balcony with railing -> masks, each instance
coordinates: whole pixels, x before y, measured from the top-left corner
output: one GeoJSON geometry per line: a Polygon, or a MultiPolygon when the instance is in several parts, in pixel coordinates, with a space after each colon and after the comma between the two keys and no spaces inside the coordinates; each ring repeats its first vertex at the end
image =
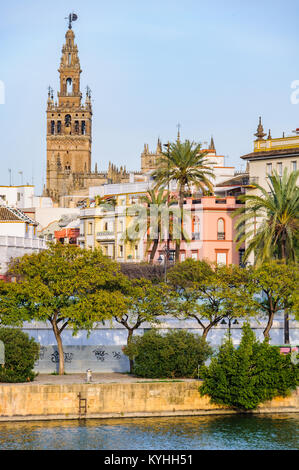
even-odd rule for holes
{"type": "Polygon", "coordinates": [[[99,240],[113,240],[115,238],[115,234],[114,231],[110,231],[106,230],[108,231],[104,231],[98,232],[96,234],[96,239],[99,240]]]}
{"type": "Polygon", "coordinates": [[[225,240],[225,232],[218,232],[217,235],[217,240],[225,240]]]}
{"type": "Polygon", "coordinates": [[[46,240],[39,238],[28,238],[13,236],[0,236],[0,247],[19,248],[31,249],[40,250],[45,249],[47,248],[47,244],[46,240]]]}

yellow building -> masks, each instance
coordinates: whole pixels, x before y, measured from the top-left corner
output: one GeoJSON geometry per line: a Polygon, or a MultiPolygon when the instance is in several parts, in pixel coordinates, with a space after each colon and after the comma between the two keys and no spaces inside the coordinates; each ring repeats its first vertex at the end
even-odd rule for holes
{"type": "MultiPolygon", "coordinates": [[[[267,135],[264,131],[260,116],[257,129],[253,152],[240,157],[247,162],[247,170],[249,177],[249,183],[246,190],[246,194],[260,194],[260,190],[254,186],[257,184],[268,190],[269,177],[275,172],[282,177],[285,168],[290,173],[299,169],[299,129],[293,131],[294,135],[287,136],[283,133],[282,137],[278,138],[272,138],[270,129],[267,135]]],[[[254,263],[254,254],[252,253],[249,258],[250,263],[254,263]]],[[[247,239],[245,246],[249,245],[247,239]]],[[[257,225],[260,223],[257,220],[257,225]]]]}
{"type": "Polygon", "coordinates": [[[272,138],[270,129],[267,138],[262,125],[260,117],[258,127],[255,136],[257,137],[254,143],[254,151],[241,157],[242,159],[247,161],[247,165],[250,181],[253,183],[257,183],[261,186],[267,188],[268,176],[272,174],[274,170],[280,175],[282,175],[285,168],[290,172],[299,169],[299,129],[295,129],[293,136],[283,136],[279,138],[272,138]]]}
{"type": "Polygon", "coordinates": [[[142,260],[144,256],[144,238],[139,236],[134,241],[128,241],[127,232],[128,228],[131,227],[132,220],[135,215],[134,211],[130,213],[130,207],[138,205],[140,196],[145,194],[145,192],[135,193],[131,193],[121,193],[109,195],[104,203],[104,198],[96,198],[95,206],[82,209],[80,215],[80,236],[78,240],[79,244],[83,248],[91,249],[100,248],[104,255],[119,262],[130,261],[136,262],[142,260]]]}

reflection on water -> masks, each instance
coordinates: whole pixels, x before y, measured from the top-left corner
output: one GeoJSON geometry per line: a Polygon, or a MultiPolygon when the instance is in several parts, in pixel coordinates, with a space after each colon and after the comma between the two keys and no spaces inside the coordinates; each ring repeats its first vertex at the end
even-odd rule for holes
{"type": "Polygon", "coordinates": [[[76,421],[52,421],[0,423],[0,449],[48,449],[87,450],[91,449],[106,450],[186,450],[197,449],[201,450],[264,449],[299,449],[298,434],[299,414],[284,414],[282,415],[238,415],[158,418],[98,419],[76,421]]]}

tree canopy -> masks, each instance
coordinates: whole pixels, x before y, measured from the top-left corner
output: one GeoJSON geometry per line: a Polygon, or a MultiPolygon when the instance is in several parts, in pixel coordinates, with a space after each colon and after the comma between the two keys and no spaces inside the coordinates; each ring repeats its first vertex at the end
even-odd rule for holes
{"type": "Polygon", "coordinates": [[[168,273],[168,280],[175,290],[178,297],[178,305],[177,303],[178,316],[182,318],[195,318],[203,330],[203,336],[206,337],[211,328],[218,324],[221,320],[227,317],[232,318],[243,318],[254,314],[254,308],[255,306],[253,298],[254,286],[251,282],[250,275],[250,268],[245,269],[234,265],[228,266],[213,266],[205,261],[197,261],[190,258],[185,261],[174,266],[168,273]]]}
{"type": "Polygon", "coordinates": [[[81,328],[90,331],[95,323],[111,318],[119,311],[126,311],[128,307],[126,293],[129,287],[128,280],[120,271],[118,265],[107,258],[98,250],[84,250],[74,246],[57,244],[42,252],[24,256],[15,260],[10,268],[10,274],[17,278],[15,283],[0,282],[0,319],[3,324],[14,324],[26,320],[50,321],[58,345],[59,357],[59,373],[64,374],[64,358],[61,334],[67,326],[72,327],[74,334],[81,328]]]}

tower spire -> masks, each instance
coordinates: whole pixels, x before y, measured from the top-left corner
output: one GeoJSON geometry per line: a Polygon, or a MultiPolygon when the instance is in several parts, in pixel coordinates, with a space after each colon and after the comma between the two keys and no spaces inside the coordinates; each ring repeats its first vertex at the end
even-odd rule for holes
{"type": "Polygon", "coordinates": [[[264,138],[266,135],[266,133],[264,133],[264,129],[261,121],[261,117],[259,117],[259,123],[257,128],[257,132],[254,135],[258,138],[255,140],[264,140],[264,138]]]}
{"type": "Polygon", "coordinates": [[[177,135],[177,143],[180,143],[180,130],[181,126],[179,122],[177,125],[178,130],[177,135]]]}
{"type": "Polygon", "coordinates": [[[210,144],[209,146],[209,150],[216,150],[215,147],[213,136],[211,136],[210,144]]]}

